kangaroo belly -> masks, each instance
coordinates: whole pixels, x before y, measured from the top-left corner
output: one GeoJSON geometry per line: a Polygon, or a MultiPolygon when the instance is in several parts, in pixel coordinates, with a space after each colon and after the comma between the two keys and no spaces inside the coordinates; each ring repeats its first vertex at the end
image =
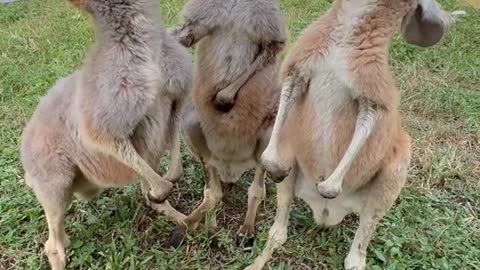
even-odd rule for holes
{"type": "MultiPolygon", "coordinates": [[[[342,84],[332,73],[325,72],[312,80],[311,86],[306,95],[296,105],[287,122],[287,130],[290,134],[285,137],[294,150],[295,159],[306,178],[316,182],[320,177],[327,178],[335,170],[351,142],[355,129],[358,112],[358,103],[351,94],[351,90],[342,84]]],[[[376,124],[375,128],[369,138],[356,157],[344,181],[344,190],[355,190],[370,180],[380,167],[383,159],[391,140],[390,134],[396,125],[395,116],[391,115],[384,115],[376,124]]]]}
{"type": "Polygon", "coordinates": [[[316,181],[318,177],[330,174],[336,166],[341,156],[345,149],[343,146],[352,136],[357,112],[357,108],[347,88],[330,72],[320,72],[317,76],[312,79],[310,87],[305,95],[301,97],[292,109],[287,119],[284,131],[281,137],[281,144],[287,146],[291,147],[295,159],[299,166],[306,176],[316,181]]]}

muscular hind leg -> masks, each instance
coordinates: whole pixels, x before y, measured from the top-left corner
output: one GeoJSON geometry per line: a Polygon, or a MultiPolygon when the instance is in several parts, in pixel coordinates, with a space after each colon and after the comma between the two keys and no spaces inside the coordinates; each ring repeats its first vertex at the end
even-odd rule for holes
{"type": "Polygon", "coordinates": [[[259,166],[257,166],[254,180],[249,188],[248,193],[248,207],[247,211],[243,225],[239,228],[238,234],[247,238],[253,238],[255,234],[255,221],[258,208],[265,197],[265,170],[259,166]]]}
{"type": "Polygon", "coordinates": [[[260,256],[257,257],[252,264],[244,270],[262,270],[264,267],[271,258],[275,250],[282,246],[287,241],[287,234],[289,217],[294,197],[294,188],[296,180],[296,169],[294,168],[287,177],[286,179],[277,185],[277,203],[276,214],[274,223],[270,229],[267,242],[260,256]]]}
{"type": "Polygon", "coordinates": [[[44,210],[48,225],[49,233],[48,239],[45,243],[45,252],[53,270],[63,270],[66,266],[66,254],[65,249],[69,244],[69,240],[65,232],[64,223],[66,210],[70,202],[72,193],[71,188],[73,180],[66,177],[65,178],[61,177],[53,178],[42,181],[44,179],[33,179],[31,178],[26,181],[33,183],[32,187],[37,198],[44,210]]]}
{"type": "Polygon", "coordinates": [[[208,212],[215,208],[218,202],[222,199],[223,195],[222,187],[220,178],[217,171],[214,167],[204,164],[206,174],[205,178],[204,197],[202,202],[197,208],[193,210],[191,214],[187,216],[184,220],[184,224],[176,228],[171,234],[168,241],[167,245],[176,247],[179,246],[185,236],[187,230],[195,230],[208,212]]]}
{"type": "Polygon", "coordinates": [[[180,132],[179,128],[175,128],[172,144],[170,151],[170,158],[171,158],[168,170],[164,178],[171,182],[175,182],[181,178],[183,174],[183,168],[181,156],[181,139],[180,132]]]}
{"type": "Polygon", "coordinates": [[[401,189],[406,181],[407,169],[409,162],[406,153],[404,158],[401,157],[384,167],[380,172],[364,190],[359,191],[360,195],[364,197],[366,202],[360,214],[360,222],[355,237],[345,261],[345,269],[350,270],[364,270],[366,267],[366,257],[367,249],[375,231],[377,224],[394,203],[400,193],[401,189]]]}
{"type": "Polygon", "coordinates": [[[185,222],[188,229],[196,229],[203,218],[210,210],[214,209],[218,202],[222,199],[223,195],[221,181],[218,175],[216,168],[205,164],[206,178],[204,190],[204,197],[202,203],[186,218],[185,222]]]}

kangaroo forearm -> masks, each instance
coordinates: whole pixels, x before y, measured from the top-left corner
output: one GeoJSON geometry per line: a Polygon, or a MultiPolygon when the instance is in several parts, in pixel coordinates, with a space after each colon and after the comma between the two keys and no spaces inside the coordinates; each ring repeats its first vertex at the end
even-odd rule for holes
{"type": "Polygon", "coordinates": [[[266,45],[262,45],[259,53],[253,62],[243,74],[233,82],[231,86],[223,89],[219,89],[219,93],[223,99],[227,99],[233,100],[239,91],[255,74],[263,69],[267,66],[275,62],[278,54],[284,46],[284,42],[272,42],[266,45]]]}
{"type": "Polygon", "coordinates": [[[206,27],[204,25],[194,24],[190,22],[185,22],[184,24],[173,29],[171,33],[179,43],[186,47],[192,47],[211,31],[206,27]]]}
{"type": "Polygon", "coordinates": [[[336,176],[342,178],[346,175],[354,160],[364,145],[371,134],[373,130],[378,119],[379,114],[375,105],[370,101],[361,98],[359,106],[360,110],[357,119],[354,134],[352,140],[339,164],[332,174],[332,176],[336,176]]]}
{"type": "Polygon", "coordinates": [[[303,77],[293,77],[289,79],[288,78],[282,90],[279,108],[278,110],[269,145],[271,144],[275,149],[278,145],[280,135],[280,131],[283,127],[286,121],[288,115],[291,109],[300,96],[306,92],[309,86],[309,80],[303,77]]]}

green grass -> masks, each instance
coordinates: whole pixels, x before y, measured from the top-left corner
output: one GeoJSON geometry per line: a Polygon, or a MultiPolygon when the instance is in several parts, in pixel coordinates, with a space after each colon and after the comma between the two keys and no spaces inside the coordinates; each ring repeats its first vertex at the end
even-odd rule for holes
{"type": "MultiPolygon", "coordinates": [[[[467,9],[468,17],[450,30],[448,38],[434,49],[425,50],[408,46],[399,37],[394,41],[390,58],[402,93],[402,109],[407,127],[413,138],[413,160],[408,183],[396,205],[381,222],[367,254],[370,269],[480,269],[480,17],[480,12],[448,0],[443,0],[444,7],[467,9]]],[[[47,263],[42,244],[47,238],[46,221],[39,205],[23,181],[23,172],[17,156],[21,129],[32,113],[40,97],[59,79],[78,68],[92,40],[92,30],[85,16],[58,0],[34,0],[0,6],[0,269],[47,269],[47,263]]],[[[68,255],[70,269],[238,269],[250,263],[264,245],[275,212],[274,185],[268,185],[268,199],[259,212],[258,235],[253,251],[245,250],[236,242],[235,233],[244,215],[249,174],[243,183],[233,188],[216,210],[220,230],[213,233],[203,229],[188,237],[187,243],[177,250],[164,250],[161,245],[175,225],[143,205],[138,185],[104,192],[97,201],[89,203],[73,201],[67,216],[67,232],[73,240],[68,255]]],[[[340,269],[353,236],[357,219],[351,216],[340,226],[326,229],[315,227],[310,210],[298,201],[293,211],[287,244],[276,253],[270,265],[271,269],[340,269]]],[[[292,42],[303,29],[329,7],[331,1],[313,0],[284,0],[280,3],[288,20],[292,42]]],[[[184,159],[186,175],[178,185],[174,203],[186,212],[191,209],[201,200],[203,175],[197,162],[185,152],[184,159]]],[[[162,0],[162,14],[167,25],[173,25],[185,0],[162,0]]]]}

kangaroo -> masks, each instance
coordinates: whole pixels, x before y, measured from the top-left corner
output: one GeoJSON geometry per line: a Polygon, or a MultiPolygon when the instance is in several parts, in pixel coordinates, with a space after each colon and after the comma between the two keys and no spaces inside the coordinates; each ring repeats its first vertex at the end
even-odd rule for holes
{"type": "Polygon", "coordinates": [[[345,268],[351,270],[365,269],[367,248],[379,221],[392,206],[405,182],[410,161],[410,138],[403,126],[398,108],[399,94],[388,64],[388,51],[391,40],[399,24],[407,42],[423,47],[429,47],[439,42],[444,35],[448,24],[463,16],[463,11],[446,14],[434,0],[336,0],[329,12],[311,25],[293,46],[282,67],[283,86],[280,103],[270,141],[261,159],[267,171],[278,180],[284,179],[277,187],[277,211],[274,223],[269,232],[269,237],[262,253],[247,270],[261,270],[277,248],[286,242],[288,220],[294,196],[303,199],[312,209],[315,220],[319,225],[332,226],[341,222],[346,215],[353,212],[360,215],[360,222],[354,239],[344,264],[345,268]]]}
{"type": "Polygon", "coordinates": [[[185,216],[173,209],[166,200],[173,181],[181,176],[179,118],[192,85],[192,63],[186,49],[167,33],[162,24],[158,13],[159,5],[157,0],[68,0],[75,6],[91,15],[95,26],[95,43],[85,64],[76,72],[58,81],[41,101],[22,134],[21,158],[25,173],[25,181],[32,189],[45,212],[49,230],[49,237],[45,244],[45,250],[52,268],[56,270],[66,268],[66,248],[69,242],[64,227],[65,213],[73,195],[81,199],[92,199],[106,188],[126,186],[141,177],[142,192],[152,208],[164,213],[180,224],[185,216]],[[170,146],[173,161],[164,179],[155,172],[164,151],[170,146]]]}
{"type": "Polygon", "coordinates": [[[233,0],[191,0],[183,10],[184,23],[172,31],[179,42],[187,47],[196,46],[197,61],[192,98],[183,116],[181,125],[185,141],[191,151],[203,164],[206,176],[203,202],[185,219],[183,224],[172,234],[171,245],[178,245],[188,229],[194,230],[208,211],[214,208],[223,196],[222,183],[235,183],[245,171],[255,168],[255,176],[248,192],[248,209],[244,222],[237,234],[247,237],[254,236],[256,212],[265,195],[265,171],[259,163],[261,154],[268,143],[279,100],[281,86],[278,74],[279,65],[277,59],[286,42],[286,28],[276,0],[237,1],[233,0]]]}

